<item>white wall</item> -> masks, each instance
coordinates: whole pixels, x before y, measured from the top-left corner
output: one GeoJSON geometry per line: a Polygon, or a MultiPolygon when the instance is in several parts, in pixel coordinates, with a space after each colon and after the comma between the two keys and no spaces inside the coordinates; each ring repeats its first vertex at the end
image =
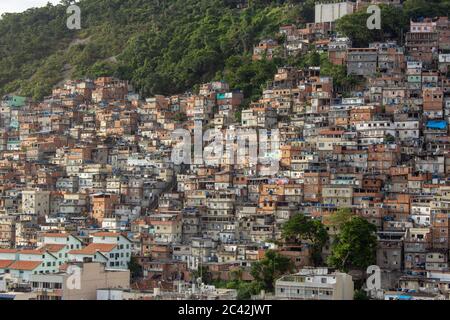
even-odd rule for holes
{"type": "Polygon", "coordinates": [[[315,23],[332,22],[344,16],[345,15],[353,12],[353,4],[346,2],[340,2],[342,3],[319,4],[315,4],[315,23]]]}

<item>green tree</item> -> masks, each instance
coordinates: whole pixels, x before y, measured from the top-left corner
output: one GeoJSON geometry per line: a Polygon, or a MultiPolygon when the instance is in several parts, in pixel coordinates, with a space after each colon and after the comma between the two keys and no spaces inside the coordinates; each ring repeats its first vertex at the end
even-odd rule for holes
{"type": "Polygon", "coordinates": [[[390,134],[387,134],[386,137],[386,142],[390,143],[394,143],[395,141],[395,137],[390,134]]]}
{"type": "Polygon", "coordinates": [[[363,78],[352,75],[347,75],[347,71],[345,66],[341,65],[334,65],[329,61],[327,53],[323,53],[320,57],[320,75],[332,77],[335,91],[345,93],[350,91],[363,81],[363,78]]]}
{"type": "Polygon", "coordinates": [[[237,300],[249,300],[252,295],[258,294],[262,289],[262,284],[256,281],[242,281],[243,273],[242,269],[238,269],[230,272],[229,274],[231,280],[226,281],[222,280],[215,280],[211,283],[218,288],[222,288],[233,289],[237,290],[237,300]]]}
{"type": "Polygon", "coordinates": [[[354,295],[354,300],[369,300],[369,297],[368,297],[366,292],[363,290],[355,290],[354,295]]]}
{"type": "Polygon", "coordinates": [[[367,47],[369,43],[375,40],[374,34],[367,28],[366,24],[370,14],[368,14],[363,10],[352,14],[346,15],[338,20],[337,20],[336,24],[336,28],[338,32],[340,32],[351,39],[354,47],[367,47]]]}
{"type": "Polygon", "coordinates": [[[90,77],[96,78],[106,76],[110,76],[114,74],[115,72],[116,65],[114,63],[102,61],[101,61],[94,63],[92,67],[87,71],[86,70],[87,75],[92,76],[90,77]]]}
{"type": "Polygon", "coordinates": [[[238,286],[237,299],[240,300],[250,300],[251,296],[254,295],[259,294],[262,289],[261,285],[258,283],[253,281],[251,282],[242,282],[241,280],[239,287],[238,286]]]}
{"type": "Polygon", "coordinates": [[[403,4],[403,10],[405,14],[408,18],[415,19],[426,16],[428,17],[443,16],[447,16],[450,11],[450,0],[406,0],[403,4]]]}
{"type": "Polygon", "coordinates": [[[234,280],[241,281],[243,277],[243,273],[242,269],[237,269],[230,272],[231,279],[232,278],[234,280]]]}
{"type": "MultiPolygon", "coordinates": [[[[139,93],[146,95],[179,93],[191,89],[194,85],[212,80],[217,73],[226,71],[225,64],[228,58],[234,56],[246,61],[256,43],[262,39],[275,36],[281,24],[297,22],[299,9],[305,5],[301,3],[288,3],[284,1],[269,1],[263,5],[259,4],[240,10],[228,5],[223,0],[181,0],[159,1],[137,0],[83,0],[78,3],[83,13],[82,29],[70,31],[66,28],[66,4],[51,5],[41,8],[31,9],[19,14],[4,14],[0,21],[0,95],[17,91],[39,100],[50,93],[53,86],[65,78],[95,77],[101,75],[117,76],[123,79],[130,80],[139,93]]],[[[267,71],[273,70],[273,65],[263,62],[255,76],[255,82],[249,86],[249,97],[258,92],[267,77],[267,71]]],[[[311,9],[310,3],[305,8],[311,9]]]]}
{"type": "Polygon", "coordinates": [[[344,224],[350,221],[352,217],[354,217],[355,216],[350,208],[341,208],[331,215],[329,220],[332,226],[336,227],[338,229],[344,224]]]}
{"type": "Polygon", "coordinates": [[[143,271],[142,267],[135,256],[132,256],[129,263],[128,264],[128,269],[130,270],[131,276],[132,279],[136,279],[143,276],[143,271]]]}
{"type": "Polygon", "coordinates": [[[298,8],[299,12],[298,16],[299,18],[299,22],[304,23],[313,22],[315,17],[315,0],[301,0],[302,4],[303,5],[298,8]]]}
{"type": "MultiPolygon", "coordinates": [[[[227,1],[219,0],[182,0],[160,1],[136,0],[83,0],[78,3],[83,13],[82,30],[66,30],[66,11],[68,0],[60,4],[31,9],[19,14],[4,14],[0,20],[0,95],[17,92],[31,96],[38,100],[50,93],[52,87],[66,77],[80,77],[103,75],[114,75],[130,81],[142,95],[167,94],[178,93],[190,89],[196,84],[212,80],[219,74],[234,80],[237,87],[242,88],[250,101],[258,97],[266,81],[271,78],[276,67],[284,63],[283,58],[276,61],[251,62],[252,47],[264,38],[275,38],[280,25],[295,24],[301,27],[314,19],[314,0],[293,0],[285,1],[253,0],[248,8],[238,10],[227,1]],[[230,65],[228,60],[232,57],[241,65],[230,65]]],[[[450,10],[450,0],[405,0],[402,9],[394,6],[382,6],[382,30],[370,30],[366,27],[367,13],[362,10],[339,19],[337,23],[338,30],[352,38],[355,46],[365,46],[373,40],[399,39],[401,33],[408,30],[409,19],[424,16],[430,17],[447,15],[450,10]]],[[[305,65],[317,65],[317,53],[310,53],[304,61],[305,65]]],[[[340,74],[342,70],[338,67],[331,71],[340,74]]]]}
{"type": "Polygon", "coordinates": [[[207,266],[204,266],[200,265],[197,270],[193,271],[192,274],[192,281],[194,281],[196,282],[198,278],[202,278],[201,279],[204,284],[210,284],[213,282],[212,275],[212,274],[207,266]]]}
{"type": "Polygon", "coordinates": [[[283,225],[282,232],[284,238],[289,241],[299,242],[307,240],[311,243],[311,255],[314,265],[318,265],[322,262],[321,255],[322,249],[328,240],[328,234],[324,226],[321,221],[312,219],[307,217],[303,214],[297,214],[291,218],[283,225]]]}
{"type": "Polygon", "coordinates": [[[367,29],[367,19],[369,18],[370,14],[363,9],[352,14],[346,15],[338,20],[336,24],[336,30],[351,38],[353,42],[353,47],[367,47],[370,42],[379,41],[385,41],[389,39],[395,39],[400,40],[401,34],[407,30],[409,22],[409,15],[403,10],[394,6],[384,5],[380,5],[381,11],[381,29],[367,29]]]}
{"type": "Polygon", "coordinates": [[[247,282],[240,280],[231,280],[233,281],[229,281],[226,285],[226,288],[230,289],[234,289],[237,290],[237,299],[240,300],[249,300],[253,294],[254,295],[259,294],[262,289],[263,289],[262,284],[256,281],[247,282]]]}
{"type": "Polygon", "coordinates": [[[332,246],[331,254],[328,258],[328,263],[329,265],[345,272],[354,269],[364,271],[370,265],[374,264],[376,260],[377,237],[376,236],[376,226],[370,223],[361,217],[356,216],[341,225],[340,230],[332,246]]]}
{"type": "Polygon", "coordinates": [[[185,113],[180,113],[182,112],[178,113],[174,116],[174,120],[181,123],[187,120],[187,117],[185,113]]]}
{"type": "Polygon", "coordinates": [[[292,271],[293,267],[292,263],[290,259],[281,255],[273,250],[268,250],[262,260],[257,262],[252,265],[251,274],[257,283],[261,284],[261,288],[269,292],[273,292],[274,288],[274,283],[277,278],[286,273],[292,271]]]}
{"type": "Polygon", "coordinates": [[[294,65],[300,68],[317,67],[319,67],[321,63],[321,55],[315,50],[311,49],[310,51],[305,54],[300,55],[288,58],[288,63],[292,65],[294,65]]]}
{"type": "MultiPolygon", "coordinates": [[[[249,102],[257,100],[261,95],[268,81],[273,79],[278,67],[284,65],[285,61],[279,58],[275,58],[272,60],[261,60],[253,61],[250,55],[241,56],[235,55],[227,59],[223,73],[219,73],[216,77],[223,79],[233,88],[242,90],[245,98],[244,105],[248,105],[249,102]]],[[[236,116],[240,117],[240,113],[236,116]]]]}

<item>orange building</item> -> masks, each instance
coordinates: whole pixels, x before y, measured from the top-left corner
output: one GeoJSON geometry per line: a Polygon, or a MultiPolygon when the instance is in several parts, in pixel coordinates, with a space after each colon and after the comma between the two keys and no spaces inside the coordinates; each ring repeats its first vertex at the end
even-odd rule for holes
{"type": "Polygon", "coordinates": [[[102,223],[104,218],[112,217],[114,211],[115,205],[119,204],[119,196],[115,194],[96,194],[98,195],[93,195],[92,200],[93,204],[92,211],[92,218],[96,220],[100,224],[102,223]]]}

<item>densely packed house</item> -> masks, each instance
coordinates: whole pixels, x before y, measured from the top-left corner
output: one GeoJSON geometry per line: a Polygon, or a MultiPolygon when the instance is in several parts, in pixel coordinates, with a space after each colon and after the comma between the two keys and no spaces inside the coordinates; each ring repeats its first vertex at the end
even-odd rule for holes
{"type": "MultiPolygon", "coordinates": [[[[79,265],[88,273],[105,273],[112,290],[128,289],[130,264],[139,264],[143,271],[138,282],[130,284],[135,289],[162,288],[176,297],[175,287],[193,280],[193,274],[206,267],[215,279],[228,280],[233,270],[241,270],[242,280],[251,280],[250,268],[270,248],[291,259],[299,273],[281,278],[277,283],[275,294],[284,297],[289,281],[308,276],[326,279],[338,277],[347,297],[352,297],[353,285],[346,274],[321,269],[311,270],[311,254],[308,242],[293,246],[282,242],[282,224],[300,212],[326,223],[328,218],[344,207],[377,226],[377,265],[390,276],[385,286],[388,298],[395,297],[397,289],[421,294],[422,298],[449,297],[450,287],[449,255],[450,151],[449,128],[450,119],[449,36],[450,24],[447,17],[412,21],[402,43],[391,41],[370,44],[368,48],[354,48],[350,39],[333,34],[333,23],[312,23],[303,28],[284,26],[279,29],[286,42],[264,39],[254,47],[254,59],[269,59],[280,50],[289,56],[306,54],[312,48],[325,55],[333,65],[345,67],[348,75],[358,77],[363,82],[344,92],[331,76],[323,76],[319,67],[281,67],[263,91],[260,99],[243,106],[245,96],[222,81],[202,84],[198,91],[171,96],[140,97],[129,82],[109,77],[67,81],[43,101],[33,102],[24,97],[9,95],[2,98],[0,115],[0,288],[28,287],[41,299],[67,298],[65,272],[70,266],[79,265]],[[173,154],[182,152],[184,161],[174,161],[173,154]],[[259,148],[264,141],[268,146],[265,156],[259,148]],[[208,138],[202,137],[207,130],[213,133],[208,138]],[[200,137],[200,149],[193,146],[200,137]],[[188,143],[179,142],[187,134],[188,143]],[[218,149],[209,143],[217,141],[218,149]],[[264,157],[277,161],[262,161],[264,157]]],[[[211,290],[209,295],[230,298],[232,293],[211,290]]],[[[329,297],[337,296],[335,284],[331,281],[329,297]]],[[[302,283],[309,290],[313,284],[302,283]]]]}

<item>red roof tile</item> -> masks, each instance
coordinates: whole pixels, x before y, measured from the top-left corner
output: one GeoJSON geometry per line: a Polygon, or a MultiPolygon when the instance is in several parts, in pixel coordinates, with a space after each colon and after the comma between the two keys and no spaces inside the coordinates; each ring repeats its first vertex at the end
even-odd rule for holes
{"type": "Polygon", "coordinates": [[[19,251],[15,249],[0,249],[0,254],[3,253],[16,253],[19,251]]]}
{"type": "Polygon", "coordinates": [[[69,252],[70,254],[81,255],[90,255],[94,254],[98,251],[103,252],[109,252],[113,250],[116,246],[116,244],[105,244],[91,243],[86,247],[80,250],[73,250],[69,252]]]}
{"type": "Polygon", "coordinates": [[[61,244],[47,244],[42,247],[41,248],[41,249],[46,250],[50,252],[55,253],[60,251],[65,248],[65,245],[61,244]]]}
{"type": "Polygon", "coordinates": [[[14,260],[0,260],[0,269],[2,269],[6,268],[14,262],[14,260]]]}
{"type": "Polygon", "coordinates": [[[120,233],[108,232],[98,232],[92,235],[95,237],[117,237],[122,235],[120,233]]]}
{"type": "Polygon", "coordinates": [[[39,267],[42,262],[43,261],[14,261],[9,267],[9,269],[31,271],[39,267]]]}
{"type": "Polygon", "coordinates": [[[61,238],[65,238],[71,236],[71,234],[65,233],[46,233],[41,236],[46,237],[61,238]]]}
{"type": "Polygon", "coordinates": [[[22,250],[19,251],[20,254],[37,255],[41,255],[45,253],[46,251],[45,249],[41,248],[37,249],[33,249],[29,250],[28,249],[22,250]]]}

